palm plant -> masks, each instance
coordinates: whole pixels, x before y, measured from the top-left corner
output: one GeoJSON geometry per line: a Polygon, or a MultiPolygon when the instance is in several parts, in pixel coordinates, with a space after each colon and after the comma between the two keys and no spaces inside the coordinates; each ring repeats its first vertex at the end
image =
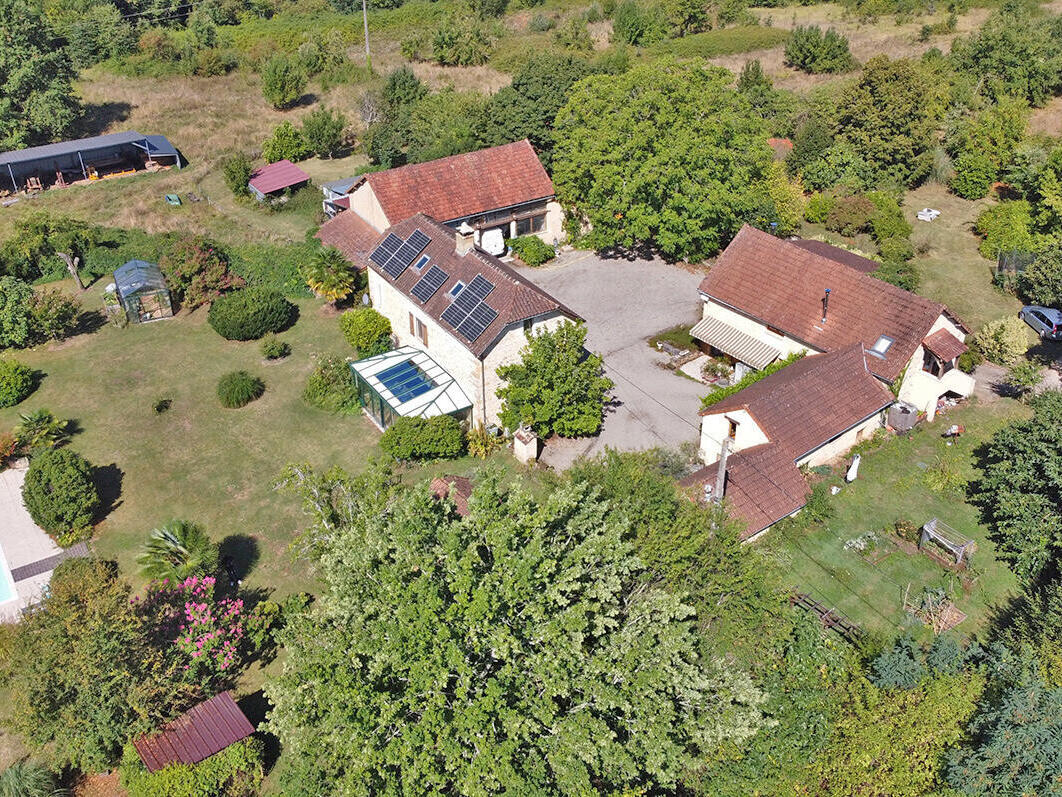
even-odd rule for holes
{"type": "Polygon", "coordinates": [[[58,787],[55,773],[40,764],[27,759],[23,759],[14,763],[0,774],[0,797],[59,797],[68,794],[67,790],[58,787]]]}
{"type": "Polygon", "coordinates": [[[331,247],[323,247],[316,252],[302,268],[302,275],[310,288],[315,294],[335,304],[350,294],[356,286],[357,276],[355,268],[338,249],[331,247]]]}
{"type": "Polygon", "coordinates": [[[194,575],[209,575],[218,569],[218,549],[200,525],[189,521],[173,520],[151,531],[142,553],[137,560],[142,574],[153,580],[170,579],[178,582],[194,575]]]}
{"type": "Polygon", "coordinates": [[[19,447],[26,450],[32,450],[42,448],[55,448],[66,442],[69,438],[68,421],[56,418],[52,412],[42,408],[28,414],[20,414],[20,421],[15,430],[15,436],[19,447]]]}

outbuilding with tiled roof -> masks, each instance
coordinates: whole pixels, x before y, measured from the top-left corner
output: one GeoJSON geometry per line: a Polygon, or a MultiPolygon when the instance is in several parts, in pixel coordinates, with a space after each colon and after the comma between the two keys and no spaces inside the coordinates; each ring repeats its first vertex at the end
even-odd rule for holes
{"type": "Polygon", "coordinates": [[[186,712],[164,726],[158,733],[142,736],[133,740],[133,745],[148,771],[155,772],[172,764],[194,765],[250,736],[255,729],[236,703],[230,692],[226,691],[194,706],[186,712]]]}

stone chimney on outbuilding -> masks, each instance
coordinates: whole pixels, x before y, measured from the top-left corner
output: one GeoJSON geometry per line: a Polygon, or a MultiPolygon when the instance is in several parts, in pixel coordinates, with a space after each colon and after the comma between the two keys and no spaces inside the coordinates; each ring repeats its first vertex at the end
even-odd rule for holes
{"type": "Polygon", "coordinates": [[[475,230],[466,222],[462,222],[456,231],[455,240],[455,250],[457,255],[463,256],[472,250],[475,244],[475,230]]]}

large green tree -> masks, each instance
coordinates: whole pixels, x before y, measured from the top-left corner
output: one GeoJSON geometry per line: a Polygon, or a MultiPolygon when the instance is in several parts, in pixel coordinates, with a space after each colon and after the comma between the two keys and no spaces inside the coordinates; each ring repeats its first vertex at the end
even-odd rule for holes
{"type": "Polygon", "coordinates": [[[553,175],[558,195],[577,223],[589,225],[588,242],[598,249],[654,247],[667,257],[698,260],[720,251],[744,222],[757,215],[759,191],[772,158],[762,123],[752,112],[746,99],[732,88],[733,76],[721,68],[667,62],[636,67],[621,75],[594,75],[576,84],[556,119],[553,175]]]}
{"type": "Polygon", "coordinates": [[[289,762],[283,786],[286,794],[580,794],[675,788],[684,774],[722,741],[746,739],[759,727],[762,696],[740,672],[700,655],[693,610],[675,595],[640,583],[641,564],[628,537],[628,524],[587,486],[561,485],[541,502],[522,490],[502,487],[496,474],[483,474],[472,493],[468,517],[461,519],[423,487],[396,491],[386,472],[343,485],[339,512],[330,489],[304,492],[318,522],[324,521],[321,566],[328,588],[311,612],[287,631],[285,671],[265,688],[274,706],[267,725],[282,740],[289,762]]]}
{"type": "Polygon", "coordinates": [[[613,383],[604,373],[603,361],[600,355],[588,353],[585,348],[586,328],[580,324],[565,322],[553,330],[527,334],[527,344],[521,352],[521,361],[498,367],[497,374],[505,383],[496,392],[502,403],[499,419],[511,431],[527,424],[542,438],[554,433],[568,437],[597,434],[603,422],[605,404],[613,383]]]}
{"type": "Polygon", "coordinates": [[[874,169],[878,183],[910,186],[925,178],[931,168],[934,133],[940,108],[931,83],[920,66],[914,62],[903,59],[891,60],[885,56],[879,56],[868,61],[860,78],[843,93],[839,101],[835,131],[839,140],[850,145],[874,169]]]}
{"type": "Polygon", "coordinates": [[[40,144],[63,136],[80,113],[80,104],[73,91],[74,70],[63,44],[44,17],[40,5],[30,0],[0,0],[0,135],[0,151],[40,144]]]}
{"type": "Polygon", "coordinates": [[[982,477],[973,487],[973,494],[991,528],[998,555],[1027,583],[1035,582],[1049,570],[1062,551],[1062,391],[1047,391],[1033,400],[1034,413],[1032,418],[1013,423],[999,430],[984,447],[982,459],[982,477]]]}
{"type": "Polygon", "coordinates": [[[16,223],[12,235],[0,247],[0,273],[6,273],[30,281],[46,276],[56,278],[66,272],[75,282],[80,289],[84,289],[79,271],[87,250],[99,240],[100,232],[99,228],[77,219],[40,210],[23,215],[16,223]]]}

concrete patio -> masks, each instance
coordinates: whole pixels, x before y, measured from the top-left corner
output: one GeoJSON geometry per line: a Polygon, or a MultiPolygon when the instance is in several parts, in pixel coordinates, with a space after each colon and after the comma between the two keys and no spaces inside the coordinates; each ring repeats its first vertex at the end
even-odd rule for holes
{"type": "Polygon", "coordinates": [[[562,470],[581,456],[593,456],[608,447],[629,451],[658,447],[674,448],[698,438],[700,398],[708,392],[707,386],[663,368],[668,358],[647,346],[646,338],[682,323],[694,324],[702,315],[698,287],[702,274],[665,263],[658,259],[607,259],[589,251],[565,252],[544,268],[518,268],[521,273],[585,318],[588,330],[587,348],[604,356],[606,374],[615,382],[614,405],[608,409],[601,434],[593,438],[551,441],[542,452],[543,463],[562,470]]]}

